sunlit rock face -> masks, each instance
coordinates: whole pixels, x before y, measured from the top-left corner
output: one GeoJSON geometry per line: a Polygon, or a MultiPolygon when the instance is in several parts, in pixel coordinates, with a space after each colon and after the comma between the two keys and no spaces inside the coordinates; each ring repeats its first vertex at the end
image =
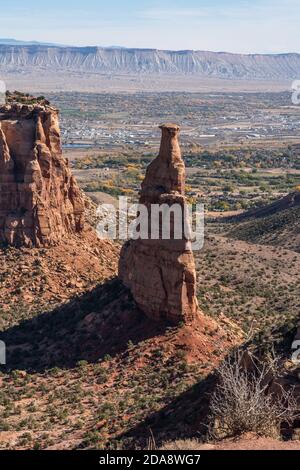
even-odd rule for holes
{"type": "Polygon", "coordinates": [[[82,232],[84,225],[84,204],[78,187],[72,175],[67,161],[62,156],[58,115],[58,111],[49,106],[33,105],[25,105],[14,103],[0,108],[0,242],[14,246],[37,247],[54,245],[60,243],[65,236],[71,233],[82,232]]]}
{"type": "MultiPolygon", "coordinates": [[[[165,321],[175,325],[181,322],[190,323],[196,318],[199,312],[196,296],[196,274],[194,260],[190,240],[186,238],[182,229],[183,236],[178,240],[174,235],[174,226],[170,221],[170,239],[162,239],[160,225],[158,239],[143,239],[131,240],[125,244],[122,250],[119,266],[119,276],[123,282],[131,291],[134,298],[141,309],[148,316],[158,321],[165,321]]],[[[140,203],[148,208],[149,220],[149,238],[151,231],[151,211],[153,211],[153,204],[160,205],[164,204],[170,207],[175,204],[183,209],[187,203],[184,195],[185,185],[185,169],[178,140],[179,126],[172,124],[161,125],[162,137],[159,155],[148,167],[145,178],[142,184],[140,203]]],[[[184,211],[182,210],[183,217],[178,223],[184,225],[184,211]]]]}

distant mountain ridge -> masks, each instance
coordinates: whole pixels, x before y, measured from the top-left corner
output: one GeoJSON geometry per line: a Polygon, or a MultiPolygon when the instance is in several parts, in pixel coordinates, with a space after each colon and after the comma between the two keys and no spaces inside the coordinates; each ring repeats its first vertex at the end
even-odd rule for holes
{"type": "Polygon", "coordinates": [[[67,71],[109,74],[175,75],[182,76],[186,75],[200,77],[247,80],[289,80],[300,79],[300,53],[290,53],[274,55],[267,55],[255,54],[247,55],[222,52],[193,51],[189,50],[176,51],[151,49],[129,49],[112,47],[108,48],[98,47],[79,47],[33,44],[24,45],[0,44],[0,73],[38,70],[39,69],[54,71],[67,71]]]}
{"type": "Polygon", "coordinates": [[[11,38],[0,38],[0,44],[3,45],[35,45],[54,46],[63,47],[62,45],[58,44],[51,43],[45,42],[47,43],[36,41],[26,41],[18,40],[11,38]]]}

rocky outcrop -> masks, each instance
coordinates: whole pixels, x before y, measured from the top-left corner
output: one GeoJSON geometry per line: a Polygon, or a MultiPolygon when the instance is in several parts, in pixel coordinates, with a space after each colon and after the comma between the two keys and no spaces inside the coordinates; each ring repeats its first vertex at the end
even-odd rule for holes
{"type": "Polygon", "coordinates": [[[84,204],[78,187],[72,175],[67,161],[62,155],[58,117],[58,111],[49,106],[33,105],[24,105],[16,103],[0,107],[0,242],[15,246],[35,247],[56,245],[68,234],[82,232],[84,225],[84,204]]]}
{"type": "MultiPolygon", "coordinates": [[[[196,298],[196,275],[193,255],[190,241],[183,236],[176,240],[175,232],[174,219],[170,218],[170,239],[162,239],[162,219],[160,219],[158,239],[145,239],[141,238],[127,242],[122,249],[119,266],[119,275],[123,282],[131,291],[138,305],[147,315],[155,320],[162,320],[174,324],[181,322],[189,323],[194,320],[198,312],[198,306],[196,298]]],[[[162,125],[162,139],[159,155],[148,167],[145,179],[142,184],[140,203],[148,208],[148,216],[149,236],[151,232],[151,215],[153,215],[153,204],[160,205],[164,204],[169,208],[175,204],[183,209],[186,204],[184,193],[185,185],[185,169],[178,141],[179,127],[172,124],[162,125]]],[[[184,215],[180,222],[184,226],[184,215]]]]}

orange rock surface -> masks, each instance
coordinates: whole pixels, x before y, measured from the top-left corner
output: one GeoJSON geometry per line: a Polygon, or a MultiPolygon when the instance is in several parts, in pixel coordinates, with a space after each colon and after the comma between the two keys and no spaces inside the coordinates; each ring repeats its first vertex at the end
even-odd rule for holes
{"type": "Polygon", "coordinates": [[[56,245],[67,235],[82,232],[84,225],[84,204],[78,187],[72,175],[67,162],[62,155],[58,117],[58,111],[50,106],[32,105],[23,105],[19,103],[14,103],[0,108],[0,241],[13,246],[35,247],[56,245]]]}
{"type": "MultiPolygon", "coordinates": [[[[175,228],[171,221],[170,231],[172,236],[168,240],[161,237],[161,226],[159,226],[159,238],[131,240],[124,245],[121,254],[119,266],[119,275],[123,282],[131,291],[138,305],[147,315],[155,320],[163,320],[172,324],[185,323],[190,323],[198,316],[198,306],[196,296],[196,276],[194,260],[190,240],[183,235],[181,239],[176,239],[174,232],[175,228]]],[[[145,179],[142,184],[140,203],[148,208],[149,225],[151,229],[151,213],[153,209],[153,204],[172,206],[177,203],[183,210],[187,202],[184,195],[185,181],[185,168],[178,141],[179,127],[173,124],[161,125],[162,137],[160,151],[158,156],[148,167],[145,179]]],[[[184,214],[180,223],[184,226],[184,214]]]]}

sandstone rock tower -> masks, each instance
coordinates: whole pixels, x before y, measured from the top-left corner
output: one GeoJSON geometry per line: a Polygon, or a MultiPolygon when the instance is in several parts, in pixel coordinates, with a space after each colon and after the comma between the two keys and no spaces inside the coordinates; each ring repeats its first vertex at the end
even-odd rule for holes
{"type": "Polygon", "coordinates": [[[59,243],[65,235],[82,231],[84,224],[84,204],[78,187],[62,154],[57,110],[47,105],[43,106],[39,105],[14,103],[0,108],[0,242],[15,246],[36,247],[53,245],[59,243]]]}
{"type": "MultiPolygon", "coordinates": [[[[190,323],[195,319],[198,313],[198,306],[196,296],[196,275],[193,254],[191,250],[190,241],[184,238],[178,239],[171,235],[171,240],[162,239],[160,232],[159,239],[145,239],[131,240],[124,245],[121,254],[119,266],[119,276],[123,282],[131,291],[137,303],[147,316],[156,320],[163,320],[175,325],[181,322],[190,323]]],[[[166,124],[160,127],[162,131],[162,137],[159,155],[148,167],[141,191],[140,202],[148,208],[149,220],[151,219],[151,204],[170,205],[177,204],[183,208],[187,202],[184,195],[185,185],[185,168],[178,141],[179,127],[173,124],[166,124]]],[[[185,220],[181,220],[182,225],[185,220]]]]}

